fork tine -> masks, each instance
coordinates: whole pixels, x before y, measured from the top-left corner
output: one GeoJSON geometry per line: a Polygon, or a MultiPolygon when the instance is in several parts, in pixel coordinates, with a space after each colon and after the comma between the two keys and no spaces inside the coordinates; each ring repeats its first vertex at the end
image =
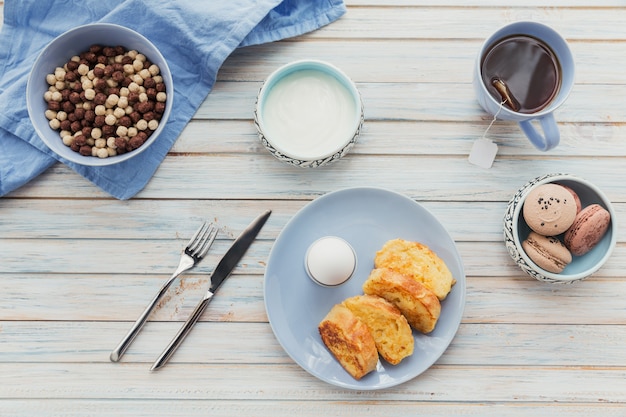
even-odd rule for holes
{"type": "Polygon", "coordinates": [[[207,229],[208,231],[209,226],[206,221],[201,225],[201,226],[195,233],[188,243],[186,247],[186,249],[190,251],[194,251],[198,246],[198,245],[203,238],[206,233],[207,229]]]}
{"type": "Polygon", "coordinates": [[[194,251],[194,255],[198,258],[203,258],[206,254],[214,241],[218,233],[217,227],[212,223],[209,226],[208,233],[203,237],[203,241],[201,242],[200,246],[197,251],[194,251]]]}

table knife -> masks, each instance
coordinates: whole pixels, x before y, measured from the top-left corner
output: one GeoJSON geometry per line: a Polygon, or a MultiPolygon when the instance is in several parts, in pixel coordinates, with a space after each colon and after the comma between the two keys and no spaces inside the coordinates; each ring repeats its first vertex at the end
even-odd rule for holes
{"type": "Polygon", "coordinates": [[[197,305],[187,320],[172,340],[149,370],[154,371],[164,366],[179,346],[203,313],[216,292],[246,252],[264,225],[271,214],[271,210],[267,210],[253,221],[239,236],[223,256],[212,273],[210,279],[211,283],[208,291],[197,305]]]}

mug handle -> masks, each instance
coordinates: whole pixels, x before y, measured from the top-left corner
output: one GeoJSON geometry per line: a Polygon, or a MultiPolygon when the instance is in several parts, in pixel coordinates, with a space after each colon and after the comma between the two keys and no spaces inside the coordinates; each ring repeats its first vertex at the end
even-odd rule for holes
{"type": "Polygon", "coordinates": [[[560,140],[560,134],[553,113],[551,113],[536,119],[520,121],[519,124],[521,128],[534,146],[541,151],[547,151],[557,146],[560,140]],[[532,120],[538,120],[543,130],[543,137],[535,128],[532,124],[532,120]]]}

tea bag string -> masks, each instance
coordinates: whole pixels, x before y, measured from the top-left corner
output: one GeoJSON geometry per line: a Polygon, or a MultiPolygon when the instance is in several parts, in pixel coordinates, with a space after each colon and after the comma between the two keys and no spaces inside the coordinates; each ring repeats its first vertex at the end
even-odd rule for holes
{"type": "Polygon", "coordinates": [[[502,109],[507,99],[503,99],[500,103],[500,105],[497,111],[494,115],[490,123],[484,132],[481,139],[485,140],[488,132],[496,121],[498,116],[502,109]]]}

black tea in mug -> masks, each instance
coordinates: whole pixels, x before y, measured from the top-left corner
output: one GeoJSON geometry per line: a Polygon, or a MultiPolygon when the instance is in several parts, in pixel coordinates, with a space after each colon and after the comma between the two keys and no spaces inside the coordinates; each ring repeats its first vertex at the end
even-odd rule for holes
{"type": "Polygon", "coordinates": [[[561,69],[557,58],[553,51],[543,42],[533,37],[526,35],[512,35],[495,42],[485,53],[481,63],[481,75],[484,84],[493,97],[515,112],[531,114],[539,111],[548,105],[557,94],[561,83],[561,69]]]}

